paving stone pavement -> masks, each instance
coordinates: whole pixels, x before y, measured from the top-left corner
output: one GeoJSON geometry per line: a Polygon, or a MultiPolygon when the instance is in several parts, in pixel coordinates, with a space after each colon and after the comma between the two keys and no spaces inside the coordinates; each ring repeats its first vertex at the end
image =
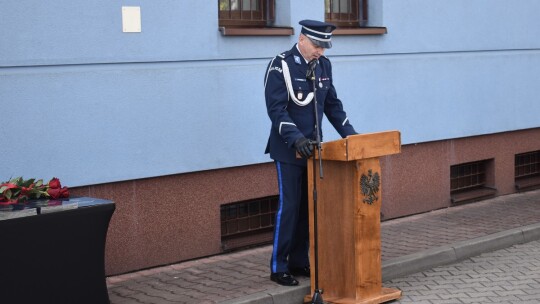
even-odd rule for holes
{"type": "Polygon", "coordinates": [[[533,241],[528,243],[515,245],[511,247],[469,258],[459,263],[439,267],[386,282],[387,284],[402,290],[403,294],[402,299],[389,303],[396,304],[400,303],[431,304],[496,303],[500,304],[509,303],[540,303],[540,241],[533,241]]]}
{"type": "MultiPolygon", "coordinates": [[[[386,221],[381,224],[382,259],[383,263],[383,280],[398,280],[383,284],[391,288],[393,284],[406,283],[397,279],[438,266],[457,262],[466,259],[474,261],[473,257],[482,253],[540,239],[540,190],[536,190],[503,196],[465,205],[447,208],[417,215],[386,221]]],[[[302,296],[310,292],[309,279],[301,279],[298,287],[282,287],[270,281],[268,266],[272,248],[268,246],[256,248],[225,254],[109,277],[107,281],[111,304],[141,303],[146,304],[193,303],[301,303],[302,296]]],[[[407,299],[409,291],[405,285],[403,303],[419,303],[430,298],[407,299]]],[[[426,303],[446,303],[445,300],[456,300],[456,298],[447,298],[437,302],[422,302],[426,303]]],[[[539,283],[532,278],[528,284],[539,283]]],[[[470,303],[460,298],[461,302],[450,303],[470,303]]]]}

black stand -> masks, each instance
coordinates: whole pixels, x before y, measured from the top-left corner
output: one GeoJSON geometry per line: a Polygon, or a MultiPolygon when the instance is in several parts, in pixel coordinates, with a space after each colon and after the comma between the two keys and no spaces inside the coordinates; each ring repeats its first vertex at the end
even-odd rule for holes
{"type": "MultiPolygon", "coordinates": [[[[78,208],[62,209],[65,204],[55,206],[56,212],[44,213],[45,207],[41,207],[41,214],[36,213],[35,207],[26,207],[20,211],[0,211],[5,213],[34,212],[31,216],[0,220],[0,239],[2,243],[0,253],[1,268],[0,273],[0,303],[35,304],[110,304],[105,276],[105,245],[109,223],[115,209],[115,204],[111,201],[88,198],[72,198],[64,203],[78,201],[78,208]]],[[[35,203],[47,203],[46,199],[35,203]]]]}
{"type": "MultiPolygon", "coordinates": [[[[315,281],[314,292],[311,303],[314,304],[323,304],[324,302],[322,295],[323,291],[318,285],[318,257],[317,212],[317,188],[316,164],[316,160],[315,156],[312,156],[313,160],[313,192],[314,226],[314,255],[315,265],[314,269],[315,281]]],[[[308,78],[312,80],[314,97],[313,100],[315,120],[315,137],[316,141],[312,144],[317,146],[317,150],[319,157],[319,173],[320,179],[323,179],[323,169],[322,165],[320,128],[318,116],[317,99],[317,90],[315,73],[315,69],[317,61],[314,60],[309,63],[308,72],[308,78]]]]}
{"type": "MultiPolygon", "coordinates": [[[[319,289],[318,282],[318,237],[317,233],[318,229],[317,222],[317,186],[316,188],[317,180],[315,167],[316,163],[316,159],[313,155],[313,198],[314,220],[314,255],[315,265],[314,270],[315,280],[314,295],[313,293],[311,304],[322,304],[324,303],[322,295],[323,291],[322,289],[319,289]]],[[[316,143],[319,147],[319,154],[320,152],[320,142],[316,143]]],[[[321,174],[320,178],[322,179],[323,177],[321,174]]]]}

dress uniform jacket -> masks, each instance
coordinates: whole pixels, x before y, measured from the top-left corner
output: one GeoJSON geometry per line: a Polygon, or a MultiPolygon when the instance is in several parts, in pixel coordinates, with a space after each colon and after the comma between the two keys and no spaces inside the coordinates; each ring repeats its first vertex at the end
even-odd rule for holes
{"type": "MultiPolygon", "coordinates": [[[[271,130],[265,153],[270,153],[270,157],[277,161],[305,166],[307,161],[296,157],[296,151],[293,146],[296,140],[302,137],[316,140],[316,127],[314,107],[315,102],[313,94],[313,80],[305,78],[308,69],[308,65],[295,45],[292,49],[278,55],[269,62],[265,77],[265,95],[267,110],[272,123],[271,130]]],[[[322,123],[323,113],[341,136],[345,137],[356,133],[348,118],[341,102],[338,98],[333,83],[331,63],[327,57],[321,56],[318,61],[315,71],[316,96],[319,125],[322,123]]],[[[322,130],[319,130],[321,139],[322,141],[322,130]]]]}

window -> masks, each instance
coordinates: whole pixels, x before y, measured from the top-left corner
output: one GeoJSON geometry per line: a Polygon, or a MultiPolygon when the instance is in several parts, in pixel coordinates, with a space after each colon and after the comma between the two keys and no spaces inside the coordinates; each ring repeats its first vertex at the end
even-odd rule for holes
{"type": "Polygon", "coordinates": [[[272,235],[278,203],[278,195],[254,200],[228,204],[220,206],[221,218],[221,234],[222,246],[224,250],[229,250],[242,247],[270,242],[272,239],[272,235]]]}
{"type": "Polygon", "coordinates": [[[532,151],[534,152],[529,152],[515,155],[515,186],[517,190],[524,190],[535,189],[540,187],[540,151],[532,151]]]}
{"type": "Polygon", "coordinates": [[[260,35],[292,35],[294,30],[290,27],[274,27],[275,13],[275,0],[218,0],[219,20],[219,28],[223,35],[239,36],[260,35]]]}
{"type": "Polygon", "coordinates": [[[386,34],[387,32],[386,27],[368,27],[368,0],[325,0],[325,21],[336,25],[337,29],[333,33],[337,35],[358,35],[381,34],[386,34]]]}
{"type": "Polygon", "coordinates": [[[273,21],[274,9],[274,2],[271,0],[219,0],[219,26],[248,26],[257,27],[255,26],[263,27],[269,25],[273,21]]]}
{"type": "Polygon", "coordinates": [[[539,176],[540,174],[540,151],[531,152],[520,154],[515,155],[515,178],[525,178],[539,176]]]}
{"type": "Polygon", "coordinates": [[[481,187],[485,185],[486,177],[486,164],[483,162],[472,162],[474,163],[469,163],[457,165],[451,167],[451,191],[453,192],[477,188],[481,187]]]}
{"type": "Polygon", "coordinates": [[[493,182],[493,159],[489,160],[486,160],[460,164],[451,166],[450,169],[450,187],[451,199],[453,203],[459,203],[475,201],[495,194],[497,189],[487,186],[493,182]]]}
{"type": "Polygon", "coordinates": [[[368,17],[367,6],[367,0],[325,0],[325,17],[326,21],[334,24],[339,27],[354,27],[365,26],[367,22],[368,17]]]}

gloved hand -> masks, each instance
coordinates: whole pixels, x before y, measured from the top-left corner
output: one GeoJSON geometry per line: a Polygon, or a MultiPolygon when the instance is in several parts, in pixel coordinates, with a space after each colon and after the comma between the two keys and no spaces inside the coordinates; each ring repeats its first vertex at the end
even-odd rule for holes
{"type": "Polygon", "coordinates": [[[304,137],[297,139],[294,144],[294,146],[297,152],[304,158],[308,158],[312,155],[313,149],[312,141],[304,137]]]}

